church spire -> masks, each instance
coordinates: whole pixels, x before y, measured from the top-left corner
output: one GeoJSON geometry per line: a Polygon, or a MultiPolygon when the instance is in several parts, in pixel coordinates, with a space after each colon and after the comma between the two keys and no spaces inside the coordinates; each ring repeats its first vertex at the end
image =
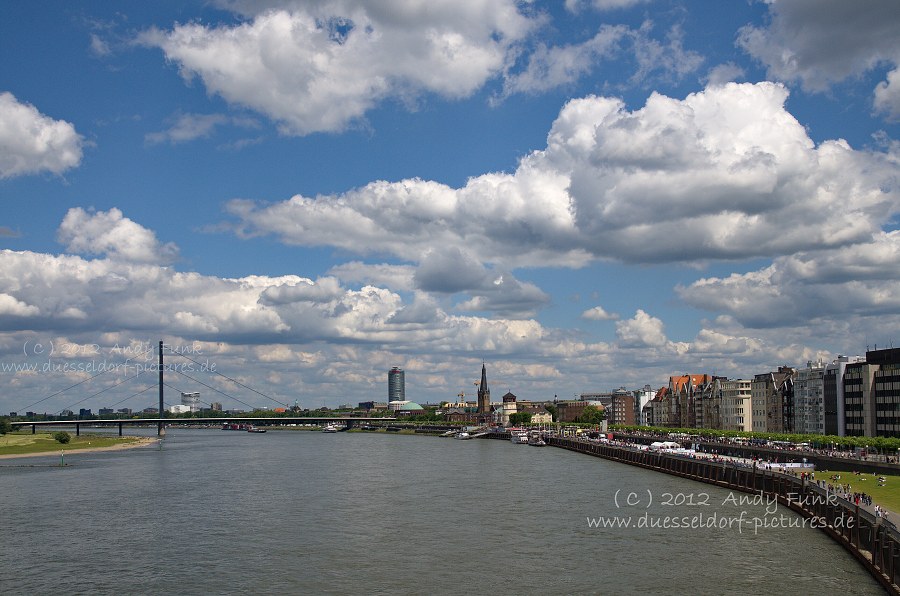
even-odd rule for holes
{"type": "Polygon", "coordinates": [[[486,414],[490,412],[490,391],[488,387],[486,375],[486,367],[484,361],[483,363],[481,376],[481,380],[478,391],[478,414],[486,414]]]}

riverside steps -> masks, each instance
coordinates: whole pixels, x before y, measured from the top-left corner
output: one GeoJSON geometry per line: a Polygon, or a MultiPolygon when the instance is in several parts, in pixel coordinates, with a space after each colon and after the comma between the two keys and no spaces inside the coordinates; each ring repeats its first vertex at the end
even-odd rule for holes
{"type": "Polygon", "coordinates": [[[547,440],[548,445],[706,483],[727,489],[764,495],[811,521],[811,526],[818,527],[858,559],[861,563],[889,593],[900,596],[900,531],[891,523],[846,500],[805,478],[758,467],[662,453],[625,445],[604,444],[589,440],[551,436],[547,440]]]}

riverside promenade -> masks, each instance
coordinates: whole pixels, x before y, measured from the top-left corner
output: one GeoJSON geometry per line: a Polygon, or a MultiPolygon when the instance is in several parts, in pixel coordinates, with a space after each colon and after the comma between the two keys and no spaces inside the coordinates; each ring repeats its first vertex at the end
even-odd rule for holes
{"type": "MultiPolygon", "coordinates": [[[[790,509],[811,522],[812,526],[819,528],[854,556],[890,594],[900,596],[900,531],[891,523],[810,480],[774,469],[765,469],[756,465],[741,465],[736,461],[699,458],[650,450],[639,446],[605,443],[588,439],[550,436],[545,440],[548,445],[714,485],[727,489],[765,496],[790,509]]],[[[509,433],[490,433],[484,438],[507,439],[509,433]]]]}

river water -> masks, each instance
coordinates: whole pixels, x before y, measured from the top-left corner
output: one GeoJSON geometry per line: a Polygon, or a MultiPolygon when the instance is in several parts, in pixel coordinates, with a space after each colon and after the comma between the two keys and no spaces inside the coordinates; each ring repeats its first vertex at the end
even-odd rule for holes
{"type": "Polygon", "coordinates": [[[7,594],[73,593],[84,594],[458,594],[462,592],[533,594],[884,594],[880,587],[853,558],[817,529],[794,527],[801,519],[775,504],[741,502],[747,495],[551,447],[538,448],[491,440],[460,441],[433,437],[367,433],[327,433],[282,430],[260,434],[175,428],[159,446],[115,452],[65,455],[66,467],[58,467],[59,456],[0,461],[0,592],[7,594]],[[600,516],[631,528],[591,527],[600,516]],[[744,511],[745,523],[734,521],[744,511]]]}

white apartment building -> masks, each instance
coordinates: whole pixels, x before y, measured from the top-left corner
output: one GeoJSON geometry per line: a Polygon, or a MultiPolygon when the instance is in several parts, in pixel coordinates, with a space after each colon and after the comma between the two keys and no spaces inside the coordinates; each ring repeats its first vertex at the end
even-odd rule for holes
{"type": "Polygon", "coordinates": [[[753,428],[751,381],[743,379],[730,379],[723,382],[723,407],[722,426],[723,430],[748,431],[756,430],[753,428]]]}

